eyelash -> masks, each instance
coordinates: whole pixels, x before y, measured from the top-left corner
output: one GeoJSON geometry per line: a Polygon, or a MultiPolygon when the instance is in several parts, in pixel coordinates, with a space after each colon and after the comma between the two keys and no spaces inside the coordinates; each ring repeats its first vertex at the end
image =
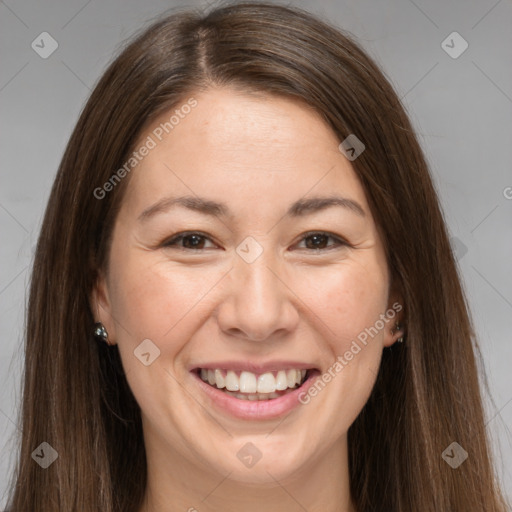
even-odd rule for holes
{"type": "MultiPolygon", "coordinates": [[[[162,243],[162,246],[166,248],[176,248],[185,251],[199,252],[208,249],[198,249],[181,247],[177,247],[176,244],[188,237],[195,236],[208,240],[213,243],[211,239],[206,234],[199,232],[183,232],[174,236],[162,243]]],[[[300,242],[301,242],[316,235],[322,235],[335,240],[336,244],[325,248],[315,249],[306,249],[312,252],[322,252],[331,250],[345,246],[350,246],[347,242],[338,236],[335,235],[328,232],[320,231],[310,231],[303,234],[300,242]]]]}

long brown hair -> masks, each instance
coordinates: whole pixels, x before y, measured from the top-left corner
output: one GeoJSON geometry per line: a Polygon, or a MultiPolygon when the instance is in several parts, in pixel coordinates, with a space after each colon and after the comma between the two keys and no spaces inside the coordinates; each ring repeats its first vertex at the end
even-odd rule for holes
{"type": "Polygon", "coordinates": [[[66,149],[51,192],[35,256],[26,321],[24,389],[21,416],[21,446],[8,506],[11,512],[72,510],[112,512],[137,511],[142,502],[146,481],[146,463],[139,407],[127,384],[117,348],[95,342],[91,334],[94,321],[89,300],[99,270],[107,265],[110,235],[129,175],[100,200],[93,195],[126,162],[143,127],[160,113],[185,100],[192,92],[225,85],[301,100],[317,111],[341,141],[354,133],[367,148],[352,164],[363,186],[386,248],[393,284],[400,292],[405,306],[406,342],[385,350],[375,387],[367,404],[349,430],[349,465],[352,497],[359,511],[430,512],[505,511],[505,505],[496,482],[485,428],[476,361],[477,346],[439,203],[424,157],[407,116],[395,92],[378,67],[349,36],[302,10],[266,3],[234,3],[218,8],[207,14],[189,10],[160,18],[130,42],[105,72],[85,106],[66,149]],[[31,452],[44,440],[58,452],[58,460],[45,470],[31,459],[31,452]],[[443,460],[442,452],[455,440],[470,456],[456,470],[443,460]]]}

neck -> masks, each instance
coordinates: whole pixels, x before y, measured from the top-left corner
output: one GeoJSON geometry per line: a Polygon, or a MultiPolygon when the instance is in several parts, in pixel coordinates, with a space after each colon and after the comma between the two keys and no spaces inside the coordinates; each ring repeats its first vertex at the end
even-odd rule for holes
{"type": "Polygon", "coordinates": [[[257,484],[236,480],[232,472],[226,471],[224,475],[214,471],[206,465],[202,466],[194,462],[194,457],[187,457],[165,442],[152,443],[146,438],[146,450],[148,477],[144,503],[138,512],[217,512],[221,510],[244,510],[244,512],[281,512],[285,510],[289,512],[357,512],[350,497],[348,466],[347,443],[345,435],[336,445],[307,463],[298,471],[291,475],[278,479],[267,471],[265,476],[260,478],[257,484]]]}

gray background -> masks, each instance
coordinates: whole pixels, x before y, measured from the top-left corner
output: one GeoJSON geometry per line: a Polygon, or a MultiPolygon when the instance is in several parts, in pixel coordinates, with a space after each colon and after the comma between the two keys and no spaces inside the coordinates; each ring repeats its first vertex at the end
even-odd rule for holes
{"type": "MultiPolygon", "coordinates": [[[[512,312],[512,187],[512,59],[512,5],[509,0],[461,0],[452,2],[419,0],[368,1],[328,1],[321,2],[295,1],[290,2],[321,15],[354,34],[366,50],[379,62],[404,101],[426,153],[445,211],[480,341],[494,405],[486,394],[487,425],[498,459],[498,472],[507,495],[512,498],[512,388],[510,379],[512,312]],[[453,59],[440,44],[455,30],[470,44],[466,51],[453,59]]],[[[198,1],[160,1],[82,0],[41,2],[8,0],[0,2],[1,75],[0,80],[1,136],[0,243],[0,342],[0,507],[13,464],[22,361],[22,334],[26,293],[33,251],[45,205],[63,150],[83,104],[119,44],[150,19],[172,7],[208,5],[198,1]],[[43,32],[49,32],[60,46],[48,59],[42,59],[30,45],[43,32]]],[[[461,40],[448,41],[452,52],[462,49],[461,40]]]]}

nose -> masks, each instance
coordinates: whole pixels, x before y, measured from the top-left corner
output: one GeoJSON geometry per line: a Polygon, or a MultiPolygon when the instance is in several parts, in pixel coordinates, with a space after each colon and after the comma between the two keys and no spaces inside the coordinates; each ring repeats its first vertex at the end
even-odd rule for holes
{"type": "Polygon", "coordinates": [[[274,340],[279,336],[283,336],[291,332],[296,328],[299,321],[299,313],[295,304],[296,296],[286,282],[286,277],[283,272],[279,272],[274,260],[265,256],[271,251],[264,251],[256,261],[248,263],[237,256],[233,267],[229,274],[223,301],[217,309],[217,320],[220,328],[224,333],[251,341],[259,341],[274,340]]]}

